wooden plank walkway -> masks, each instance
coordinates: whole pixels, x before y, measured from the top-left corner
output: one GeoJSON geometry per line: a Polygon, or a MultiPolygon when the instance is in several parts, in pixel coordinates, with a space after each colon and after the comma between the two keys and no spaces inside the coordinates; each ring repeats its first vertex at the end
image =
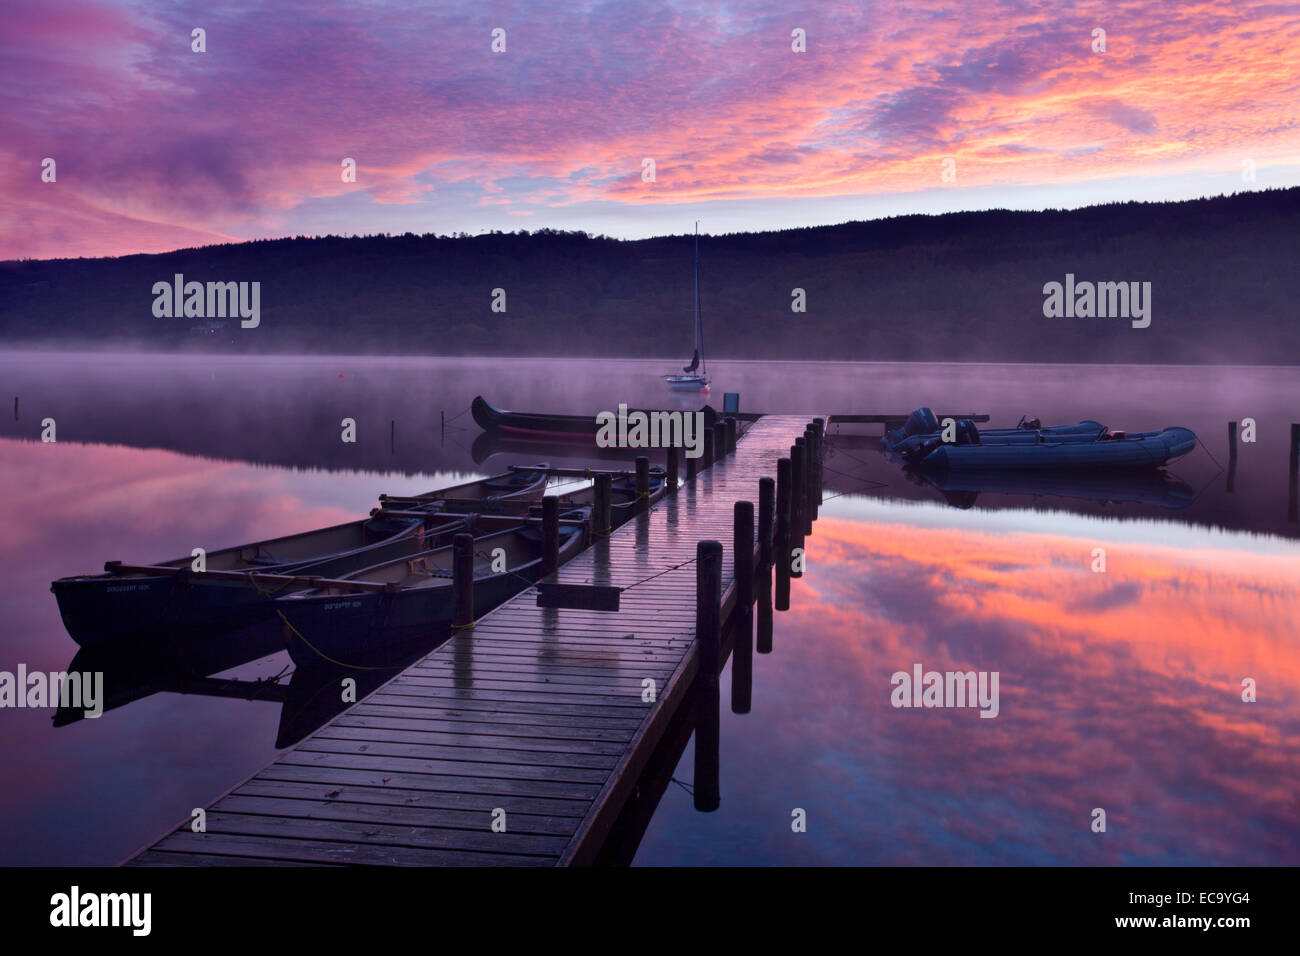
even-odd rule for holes
{"type": "Polygon", "coordinates": [[[732,454],[571,561],[557,573],[560,582],[627,587],[618,612],[540,609],[532,587],[454,637],[215,802],[206,813],[206,833],[191,833],[188,821],[129,862],[138,865],[286,864],[543,866],[591,863],[698,668],[694,638],[696,545],[710,537],[724,543],[724,621],[734,603],[732,538],[734,501],[758,501],[760,477],[775,476],[777,465],[811,418],[768,415],[750,426],[732,454]],[[645,678],[656,681],[656,702],[641,700],[645,678]],[[505,832],[493,832],[493,815],[505,812],[505,832]]]}

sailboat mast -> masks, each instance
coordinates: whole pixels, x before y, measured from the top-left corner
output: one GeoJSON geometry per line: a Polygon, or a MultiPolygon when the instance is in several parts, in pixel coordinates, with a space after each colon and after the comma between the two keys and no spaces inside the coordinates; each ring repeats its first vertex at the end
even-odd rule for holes
{"type": "Polygon", "coordinates": [[[698,221],[695,221],[695,289],[694,293],[695,329],[695,348],[699,350],[701,361],[701,373],[707,375],[707,363],[704,357],[702,321],[700,306],[699,279],[699,258],[698,221]]]}

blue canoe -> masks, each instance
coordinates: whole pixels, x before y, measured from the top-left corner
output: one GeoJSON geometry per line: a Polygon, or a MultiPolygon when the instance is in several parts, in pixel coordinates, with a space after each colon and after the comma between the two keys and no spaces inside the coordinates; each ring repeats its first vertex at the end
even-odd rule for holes
{"type": "Polygon", "coordinates": [[[980,430],[970,421],[957,422],[947,441],[930,408],[918,408],[901,428],[888,433],[882,443],[885,449],[921,469],[939,472],[1000,470],[1004,471],[1147,468],[1157,467],[1190,452],[1196,446],[1196,435],[1187,428],[1173,427],[1147,432],[1113,432],[1098,422],[1086,421],[1071,425],[1042,427],[1037,421],[1022,421],[1017,427],[980,430]]]}

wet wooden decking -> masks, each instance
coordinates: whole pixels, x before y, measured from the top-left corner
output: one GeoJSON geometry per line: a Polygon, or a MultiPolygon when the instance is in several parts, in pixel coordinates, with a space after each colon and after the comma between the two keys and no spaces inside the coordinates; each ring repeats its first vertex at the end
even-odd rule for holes
{"type": "Polygon", "coordinates": [[[733,453],[560,569],[560,583],[624,586],[619,612],[538,609],[532,587],[460,633],[215,802],[206,812],[206,832],[195,834],[187,823],[129,861],[136,865],[559,865],[591,863],[696,673],[694,555],[698,541],[713,538],[724,543],[724,621],[734,603],[732,561],[733,507],[736,500],[758,501],[760,478],[771,475],[810,420],[803,416],[768,416],[752,424],[733,453]],[[643,702],[643,680],[655,680],[656,701],[643,702]],[[493,829],[504,813],[504,833],[493,829]]]}

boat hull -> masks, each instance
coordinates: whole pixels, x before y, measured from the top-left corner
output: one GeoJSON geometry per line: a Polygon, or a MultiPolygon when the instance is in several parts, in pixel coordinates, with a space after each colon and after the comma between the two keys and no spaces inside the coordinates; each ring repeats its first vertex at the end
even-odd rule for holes
{"type": "MultiPolygon", "coordinates": [[[[449,578],[440,586],[397,589],[387,592],[290,596],[277,603],[288,627],[286,637],[288,653],[297,666],[305,668],[324,664],[343,665],[364,662],[368,664],[413,641],[429,641],[430,650],[451,636],[455,594],[449,578]]],[[[474,618],[479,618],[535,583],[541,576],[540,557],[503,573],[476,576],[474,583],[474,618]]],[[[562,530],[559,560],[562,565],[581,550],[585,535],[575,527],[562,530]]]]}
{"type": "Polygon", "coordinates": [[[1158,467],[1191,451],[1196,445],[1196,436],[1189,429],[1174,427],[1157,432],[1131,436],[1125,439],[1063,441],[1013,442],[998,444],[941,444],[922,459],[921,468],[938,472],[1013,470],[1129,469],[1158,467]]]}

